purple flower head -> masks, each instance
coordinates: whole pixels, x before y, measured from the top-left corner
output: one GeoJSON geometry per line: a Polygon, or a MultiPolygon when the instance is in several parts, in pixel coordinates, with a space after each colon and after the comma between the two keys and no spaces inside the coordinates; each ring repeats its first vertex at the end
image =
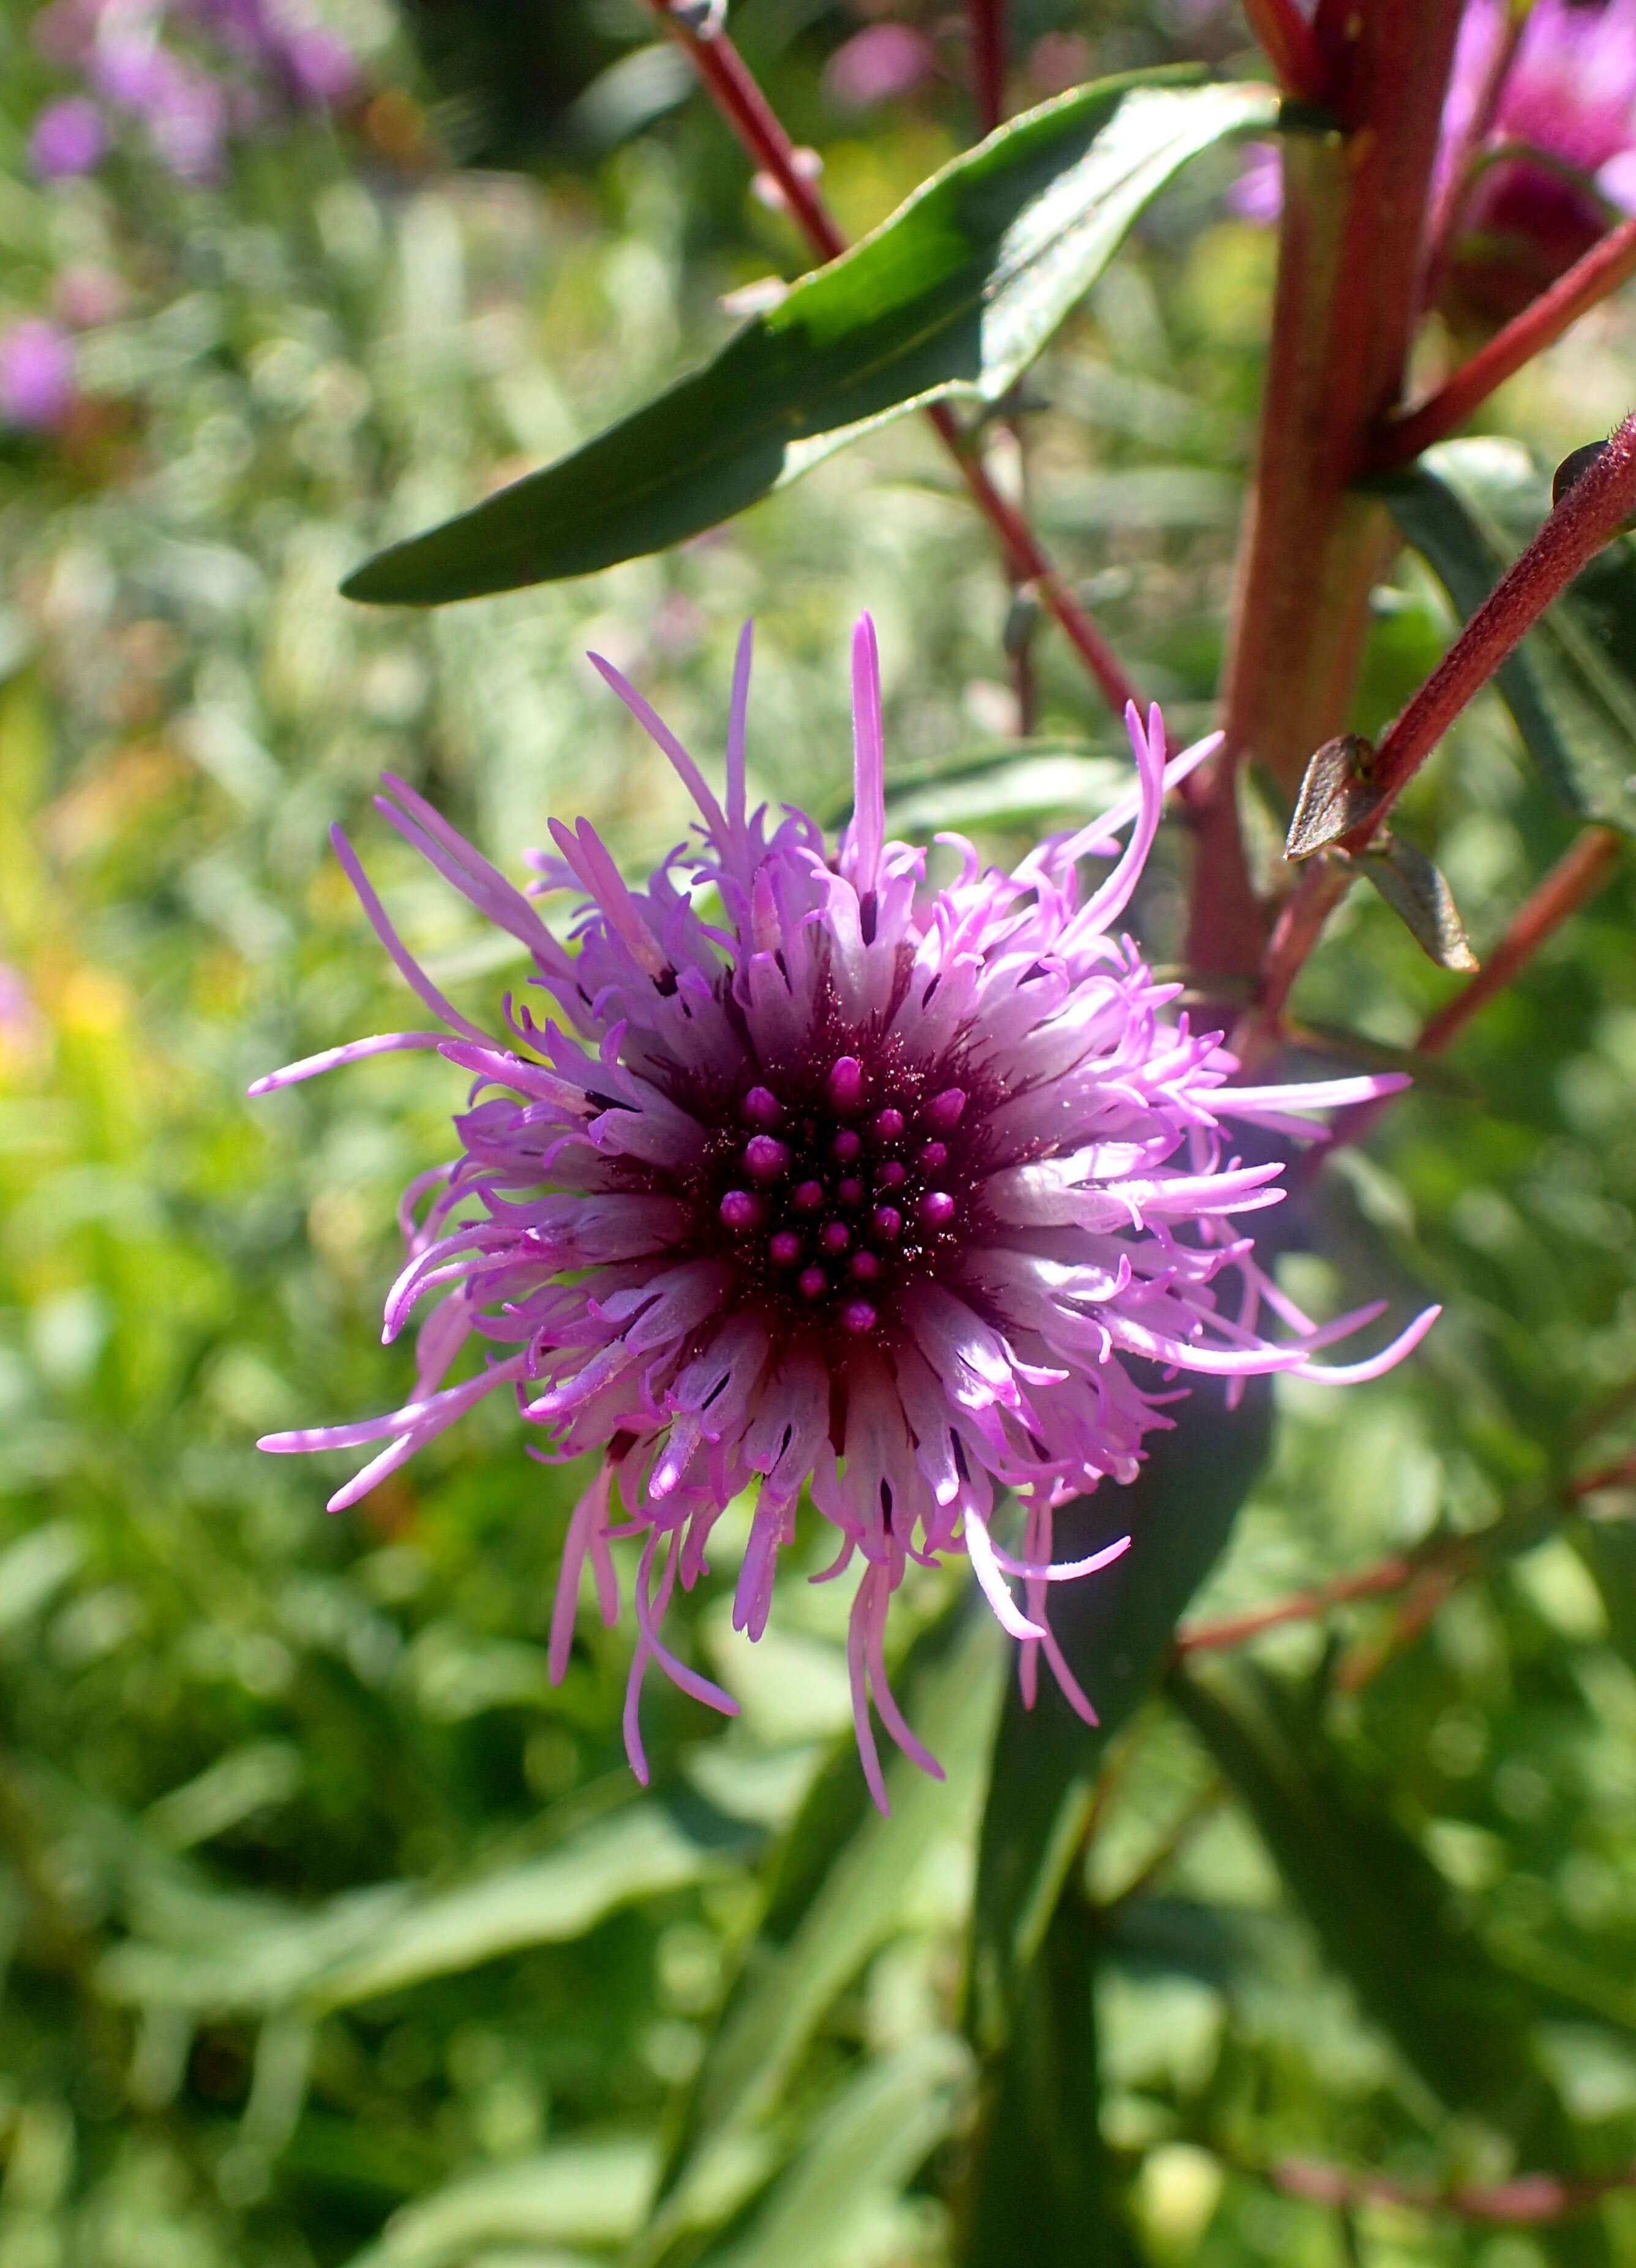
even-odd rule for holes
{"type": "Polygon", "coordinates": [[[43,318],[26,318],[13,324],[0,338],[0,421],[23,430],[47,431],[61,427],[74,399],[74,354],[70,338],[57,325],[43,318]]]}
{"type": "Polygon", "coordinates": [[[94,104],[82,97],[68,97],[48,105],[37,118],[29,136],[29,158],[35,173],[44,180],[73,178],[85,174],[96,166],[106,147],[107,131],[103,117],[94,104]]]}
{"type": "Polygon", "coordinates": [[[1167,764],[1161,718],[1127,713],[1138,782],[1119,807],[1001,873],[956,837],[957,876],[930,890],[924,852],[885,836],[881,718],[874,632],[866,617],[854,637],[855,814],[832,853],[804,813],[747,810],[744,747],[750,638],[740,643],[721,802],[669,728],[608,663],[596,666],[681,773],[703,818],[697,838],[633,889],[589,825],[555,822],[529,895],[569,889],[581,899],[571,953],[547,931],[532,905],[409,787],[392,778],[377,808],[478,909],[528,949],[549,1014],[508,1002],[498,1036],[461,1016],[409,955],[340,833],[335,849],[388,953],[441,1028],[358,1040],[262,1079],[254,1093],[391,1049],[434,1048],[473,1078],[455,1160],[412,1183],[402,1212],[409,1260],[385,1305],[388,1340],[427,1295],[410,1400],[382,1418],[269,1438],[276,1452],[381,1445],[331,1505],[350,1506],[486,1393],[508,1388],[556,1459],[594,1453],[598,1468],[571,1516],[551,1623],[550,1669],[565,1670],[586,1560],[607,1621],[619,1610],[610,1541],[640,1539],[625,1742],[645,1779],[637,1700],[650,1660],[695,1697],[731,1713],[736,1705],[667,1647],[660,1625],[674,1589],[704,1572],[711,1528],[735,1495],[757,1491],[733,1602],[734,1626],[759,1637],[802,1489],[837,1535],[832,1576],[861,1558],[848,1644],[858,1739],[871,1791],[885,1804],[869,1701],[900,1748],[936,1772],[893,1700],[883,1666],[886,1609],[909,1565],[964,1550],[1002,1625],[1020,1639],[1029,1697],[1042,1652],[1075,1708],[1094,1719],[1049,1628],[1050,1586],[1095,1571],[1130,1542],[1077,1564],[1052,1564],[1053,1510],[1104,1479],[1129,1483],[1170,1398],[1127,1367],[1240,1381],[1271,1371],[1345,1380],[1385,1369],[1429,1327],[1425,1315],[1382,1354],[1344,1372],[1315,1366],[1314,1352],[1378,1310],[1316,1329],[1276,1289],[1232,1220],[1277,1201],[1276,1165],[1240,1163],[1227,1123],[1309,1135],[1303,1114],[1402,1084],[1374,1077],[1299,1087],[1234,1087],[1219,1035],[1196,1033],[1116,924],[1136,888],[1168,788],[1213,750],[1213,738],[1167,764]],[[1001,1489],[1026,1507],[1020,1553],[1005,1550],[991,1527],[1001,1489]],[[443,1382],[474,1335],[484,1354],[475,1377],[443,1382]],[[1114,862],[1085,897],[1084,860],[1114,862]]]}

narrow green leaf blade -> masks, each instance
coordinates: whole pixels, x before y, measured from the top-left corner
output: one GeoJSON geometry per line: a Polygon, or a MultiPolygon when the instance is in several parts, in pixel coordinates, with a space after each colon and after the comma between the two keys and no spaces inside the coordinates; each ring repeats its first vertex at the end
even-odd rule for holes
{"type": "Polygon", "coordinates": [[[661,2259],[682,2232],[720,2218],[767,2177],[777,2160],[764,2136],[767,2121],[823,2016],[877,1948],[895,1930],[916,1889],[923,1854],[940,1838],[972,1833],[983,1792],[1007,1645],[973,1585],[913,1646],[895,1682],[911,1724],[944,1766],[940,1785],[899,1755],[885,1760],[891,1814],[883,1818],[870,1803],[849,1733],[792,1823],[771,1874],[765,1911],[706,2051],[660,2188],[659,2208],[632,2259],[639,2264],[661,2259]]]}
{"type": "Polygon", "coordinates": [[[1030,1964],[1042,1943],[1087,1820],[1105,1747],[1157,1683],[1180,1615],[1224,1546],[1233,1521],[1266,1454],[1271,1420],[1271,1390],[1262,1379],[1250,1382],[1236,1410],[1225,1410],[1219,1388],[1205,1388],[1176,1408],[1174,1431],[1149,1436],[1147,1459],[1130,1489],[1104,1488],[1058,1513],[1055,1542],[1059,1557],[1089,1554],[1129,1530],[1138,1541],[1121,1560],[1095,1578],[1058,1587],[1051,1603],[1051,1624],[1069,1661],[1101,1715],[1094,1729],[1075,1716],[1043,1670],[1035,1711],[1025,1710],[1014,1678],[1001,1716],[978,1855],[969,2020],[976,2044],[989,2055],[1003,2053],[1030,1964]]]}
{"type": "Polygon", "coordinates": [[[1265,86],[1211,82],[1188,69],[1125,75],[1071,92],[1012,122],[930,179],[894,216],[850,252],[796,284],[778,306],[750,321],[709,364],[567,457],[505,489],[462,515],[370,560],[343,585],[348,597],[380,603],[436,604],[592,571],[679,542],[733,515],[881,422],[951,394],[994,402],[1008,390],[1101,271],[1144,208],[1189,159],[1225,136],[1267,130],[1277,122],[1278,97],[1265,86]]]}
{"type": "MultiPolygon", "coordinates": [[[[1550,608],[1496,674],[1495,684],[1554,794],[1569,809],[1629,831],[1636,826],[1636,542],[1624,536],[1612,543],[1550,608]]],[[[1550,482],[1518,443],[1479,436],[1434,448],[1411,470],[1382,484],[1382,491],[1404,538],[1428,560],[1463,621],[1478,609],[1550,508],[1550,482]]]]}
{"type": "Polygon", "coordinates": [[[1316,1928],[1330,1962],[1351,1984],[1360,2003],[1447,2105],[1487,2113],[1515,2135],[1538,2142],[1554,2109],[1529,2045],[1529,1998],[1514,1979],[1491,1960],[1473,1930],[1461,1925],[1448,1883],[1388,1808],[1381,1793],[1352,1771],[1309,1720],[1298,1699],[1264,1675],[1213,1661],[1205,1669],[1177,1668],[1168,1689],[1247,1807],[1281,1874],[1316,1928]]]}
{"type": "Polygon", "coordinates": [[[1062,1899],[1024,1984],[1014,2014],[1011,2043],[990,2098],[976,2152],[966,2236],[959,2255],[963,2268],[1139,2268],[1139,2254],[1111,2196],[1098,2111],[1099,2077],[1095,2027],[1095,1967],[1100,1947],[1093,1919],[1080,1901],[1062,1899]]]}

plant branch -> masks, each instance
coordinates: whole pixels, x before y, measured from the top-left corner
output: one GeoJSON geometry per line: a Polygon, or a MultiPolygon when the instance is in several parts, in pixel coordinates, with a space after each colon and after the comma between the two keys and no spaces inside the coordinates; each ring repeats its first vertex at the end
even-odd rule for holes
{"type": "Polygon", "coordinates": [[[1006,0],[968,0],[968,15],[972,53],[973,87],[981,133],[986,136],[1000,123],[1004,114],[1005,43],[1006,0]]]}
{"type": "Polygon", "coordinates": [[[1444,2213],[1471,2221],[1519,2227],[1553,2222],[1589,2208],[1610,2193],[1636,2187],[1636,2167],[1610,2175],[1572,2179],[1548,2172],[1523,2173],[1495,2185],[1460,2184],[1439,2190],[1382,2176],[1352,2174],[1341,2168],[1312,2161],[1291,2159],[1275,2162],[1267,2177],[1286,2194],[1343,2207],[1375,2204],[1421,2213],[1444,2213]]]}
{"type": "Polygon", "coordinates": [[[1390,415],[1379,427],[1365,454],[1364,472],[1375,475],[1398,468],[1457,426],[1492,393],[1564,333],[1586,311],[1606,297],[1636,271],[1636,217],[1610,230],[1530,305],[1500,330],[1421,405],[1405,413],[1390,415]]]}
{"type": "Polygon", "coordinates": [[[1252,1074],[1271,1050],[1288,993],[1334,908],[1343,900],[1354,878],[1345,858],[1319,855],[1306,863],[1295,887],[1280,910],[1263,956],[1254,1005],[1247,1011],[1232,1036],[1231,1046],[1242,1068],[1252,1074]]]}
{"type": "MultiPolygon", "coordinates": [[[[755,166],[773,180],[813,250],[825,261],[847,249],[846,239],[799,164],[794,146],[726,33],[696,31],[672,0],[649,0],[650,6],[693,63],[704,85],[755,166]]],[[[1021,512],[1003,497],[984,470],[976,449],[945,404],[930,408],[927,417],[948,449],[974,500],[1004,547],[1010,569],[1018,580],[1035,584],[1041,602],[1058,622],[1116,715],[1131,700],[1142,703],[1106,639],[1075,600],[1021,512]]]]}
{"type": "Polygon", "coordinates": [[[1340,1577],[1279,1602],[1178,1631],[1174,1644],[1174,1656],[1236,1646],[1273,1628],[1320,1616],[1334,1606],[1390,1594],[1404,1589],[1429,1570],[1468,1572],[1480,1558],[1475,1538],[1441,1538],[1411,1552],[1396,1555],[1358,1574],[1340,1577]]]}
{"type": "Polygon", "coordinates": [[[1291,97],[1316,107],[1324,107],[1330,93],[1330,75],[1308,20],[1291,0],[1244,0],[1244,11],[1252,32],[1271,63],[1281,89],[1291,97]]]}
{"type": "Polygon", "coordinates": [[[1464,627],[1441,661],[1382,738],[1370,765],[1368,783],[1378,799],[1367,817],[1340,839],[1344,849],[1364,849],[1396,797],[1449,726],[1548,606],[1612,536],[1636,506],[1636,412],[1619,427],[1600,455],[1566,490],[1534,539],[1464,627]]]}

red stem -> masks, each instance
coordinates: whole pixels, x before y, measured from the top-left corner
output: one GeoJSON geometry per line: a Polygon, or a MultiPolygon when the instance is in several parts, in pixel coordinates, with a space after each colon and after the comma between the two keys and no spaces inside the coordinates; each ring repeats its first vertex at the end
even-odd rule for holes
{"type": "MultiPolygon", "coordinates": [[[[1450,1547],[1441,1545],[1437,1552],[1396,1556],[1358,1575],[1342,1577],[1279,1602],[1213,1622],[1186,1627],[1177,1631],[1173,1646],[1176,1655],[1240,1646],[1268,1630],[1295,1621],[1314,1619],[1336,1605],[1388,1594],[1406,1587],[1431,1562],[1452,1557],[1450,1547]]],[[[1464,1554],[1468,1549],[1463,1538],[1458,1550],[1464,1554]]]]}
{"type": "Polygon", "coordinates": [[[1548,2172],[1522,2173],[1493,2186],[1461,2185],[1440,2191],[1380,2176],[1353,2175],[1340,2168],[1308,2161],[1287,2160],[1274,2165],[1271,2179],[1286,2193],[1317,2202],[1338,2205],[1382,2205],[1423,2213],[1441,2212],[1478,2222],[1521,2227],[1551,2222],[1584,2210],[1612,2192],[1636,2186],[1636,2168],[1606,2176],[1572,2179],[1548,2172]]]}
{"type": "Polygon", "coordinates": [[[1381,740],[1372,765],[1370,783],[1382,799],[1368,819],[1341,839],[1348,851],[1364,848],[1390,805],[1445,732],[1547,607],[1619,528],[1636,505],[1636,412],[1618,429],[1601,455],[1573,482],[1532,541],[1467,623],[1440,664],[1381,740]]]}
{"type": "Polygon", "coordinates": [[[1185,958],[1199,985],[1250,976],[1262,960],[1267,927],[1251,886],[1236,815],[1234,770],[1248,758],[1272,776],[1293,803],[1311,751],[1341,730],[1362,659],[1369,593],[1392,539],[1383,506],[1351,490],[1366,437],[1398,397],[1419,310],[1419,253],[1445,92],[1461,10],[1457,0],[1322,0],[1310,26],[1331,108],[1350,129],[1344,135],[1286,136],[1279,269],[1256,470],[1241,547],[1223,691],[1226,745],[1202,793],[1185,958]]]}
{"type": "Polygon", "coordinates": [[[1006,0],[967,0],[972,53],[973,85],[981,133],[985,136],[1000,123],[1004,114],[1006,0]]]}
{"type": "Polygon", "coordinates": [[[1621,838],[1612,829],[1594,825],[1585,828],[1531,893],[1477,976],[1425,1025],[1417,1046],[1421,1053],[1440,1053],[1489,998],[1508,983],[1561,923],[1589,900],[1610,878],[1621,851],[1621,838]]]}
{"type": "Polygon", "coordinates": [[[1324,107],[1330,92],[1331,78],[1309,24],[1292,0],[1244,0],[1244,11],[1252,32],[1270,60],[1282,90],[1290,96],[1317,107],[1324,107]]]}
{"type": "Polygon", "coordinates": [[[1257,986],[1256,1005],[1233,1038],[1233,1049],[1249,1071],[1269,1050],[1293,984],[1334,908],[1341,902],[1353,879],[1344,861],[1317,857],[1308,862],[1295,887],[1281,909],[1267,946],[1257,986]]]}
{"type": "MultiPolygon", "coordinates": [[[[847,250],[846,240],[812,184],[799,170],[793,144],[726,34],[701,37],[673,12],[671,0],[649,0],[655,13],[689,55],[705,86],[755,166],[772,178],[814,251],[825,261],[847,250]]],[[[1139,696],[1105,638],[1076,601],[1021,514],[999,494],[946,405],[935,404],[927,413],[979,508],[1005,548],[1008,563],[1019,580],[1034,582],[1042,603],[1059,623],[1115,713],[1139,696]]]]}
{"type": "Polygon", "coordinates": [[[1442,192],[1430,218],[1425,300],[1429,306],[1438,298],[1451,239],[1461,210],[1470,192],[1471,161],[1492,127],[1526,25],[1526,11],[1513,8],[1507,12],[1463,133],[1456,145],[1444,152],[1442,192]]]}
{"type": "Polygon", "coordinates": [[[1387,472],[1405,464],[1464,420],[1489,394],[1561,335],[1579,316],[1618,288],[1636,269],[1636,217],[1610,230],[1523,311],[1493,335],[1426,401],[1406,415],[1389,416],[1379,429],[1365,456],[1363,470],[1369,473],[1387,472]]]}

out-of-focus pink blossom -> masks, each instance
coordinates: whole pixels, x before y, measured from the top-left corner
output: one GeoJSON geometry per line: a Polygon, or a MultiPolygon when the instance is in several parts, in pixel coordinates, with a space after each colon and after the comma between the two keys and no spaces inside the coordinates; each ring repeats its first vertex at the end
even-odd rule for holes
{"type": "Polygon", "coordinates": [[[1030,89],[1041,98],[1047,98],[1078,85],[1091,76],[1093,58],[1089,43],[1079,33],[1060,31],[1043,33],[1030,48],[1025,70],[1030,89]]]}
{"type": "Polygon", "coordinates": [[[45,431],[61,427],[74,399],[74,360],[72,345],[66,333],[56,324],[42,318],[27,318],[16,322],[0,336],[0,421],[16,429],[45,431]]]}
{"type": "Polygon", "coordinates": [[[923,34],[907,24],[888,21],[872,25],[854,34],[831,55],[824,71],[824,87],[830,99],[839,108],[855,113],[906,96],[935,74],[938,67],[934,50],[923,34]]]}
{"type": "Polygon", "coordinates": [[[1311,1137],[1305,1114],[1399,1086],[1393,1074],[1298,1086],[1238,1087],[1219,1034],[1196,1031],[1118,924],[1138,885],[1168,790],[1215,748],[1219,735],[1168,762],[1160,712],[1127,713],[1137,782],[1116,808],[1000,873],[954,837],[958,876],[930,892],[924,850],[888,839],[876,641],[866,617],[853,640],[855,814],[833,850],[804,813],[748,809],[744,764],[749,635],[738,653],[723,800],[643,698],[606,662],[601,674],[672,761],[699,808],[698,840],[633,889],[589,825],[556,822],[531,895],[569,889],[580,900],[572,953],[546,930],[530,902],[409,787],[390,778],[380,811],[472,904],[527,948],[551,1016],[508,999],[498,1036],[460,1015],[402,946],[344,837],[335,846],[372,923],[438,1028],[355,1041],[259,1081],[257,1092],[386,1051],[433,1047],[472,1079],[456,1159],[411,1183],[402,1212],[408,1261],[385,1306],[390,1339],[429,1292],[410,1400],[379,1418],[269,1437],[274,1452],[370,1447],[371,1459],[331,1503],[353,1504],[490,1391],[512,1394],[555,1458],[597,1457],[569,1528],[550,1632],[551,1675],[566,1669],[586,1562],[606,1620],[619,1611],[611,1540],[640,1541],[625,1737],[633,1768],[647,1776],[637,1711],[645,1668],[657,1662],[688,1694],[731,1713],[737,1705],[666,1646],[660,1625],[672,1594],[705,1572],[711,1530],[734,1496],[758,1491],[733,1600],[734,1626],[759,1638],[803,1490],[836,1535],[832,1575],[861,1559],[848,1645],[855,1719],[866,1777],[885,1805],[870,1705],[910,1757],[938,1770],[895,1707],[883,1666],[887,1609],[910,1564],[963,1551],[1002,1625],[1021,1641],[1028,1698],[1042,1653],[1072,1705],[1095,1720],[1049,1624],[1052,1586],[1095,1572],[1131,1540],[1077,1563],[1053,1562],[1053,1513],[1075,1492],[1132,1481],[1182,1373],[1227,1388],[1270,1372],[1338,1381],[1374,1374],[1417,1341],[1431,1314],[1364,1364],[1328,1370],[1315,1355],[1380,1309],[1315,1327],[1260,1268],[1241,1219],[1278,1201],[1278,1165],[1242,1160],[1234,1125],[1311,1137]],[[1024,1509],[1014,1557],[991,1523],[1007,1488],[1024,1509]],[[463,1346],[485,1351],[474,1377],[444,1383],[463,1346]],[[1084,894],[1083,862],[1105,869],[1084,894]]]}
{"type": "Polygon", "coordinates": [[[88,173],[98,164],[107,144],[107,127],[100,110],[85,97],[68,97],[49,105],[38,115],[29,137],[29,157],[33,171],[44,180],[70,178],[88,173]]]}
{"type": "Polygon", "coordinates": [[[77,264],[61,271],[53,286],[53,306],[63,322],[76,329],[90,329],[116,320],[125,312],[129,298],[124,281],[112,269],[89,264],[77,264]]]}
{"type": "Polygon", "coordinates": [[[48,175],[89,171],[103,154],[110,111],[140,122],[155,152],[181,178],[202,181],[219,175],[230,137],[266,129],[288,114],[343,101],[357,91],[357,66],[346,40],[297,0],[55,0],[35,19],[34,43],[49,60],[77,73],[99,102],[79,94],[55,102],[36,124],[33,146],[36,168],[48,175]]]}

